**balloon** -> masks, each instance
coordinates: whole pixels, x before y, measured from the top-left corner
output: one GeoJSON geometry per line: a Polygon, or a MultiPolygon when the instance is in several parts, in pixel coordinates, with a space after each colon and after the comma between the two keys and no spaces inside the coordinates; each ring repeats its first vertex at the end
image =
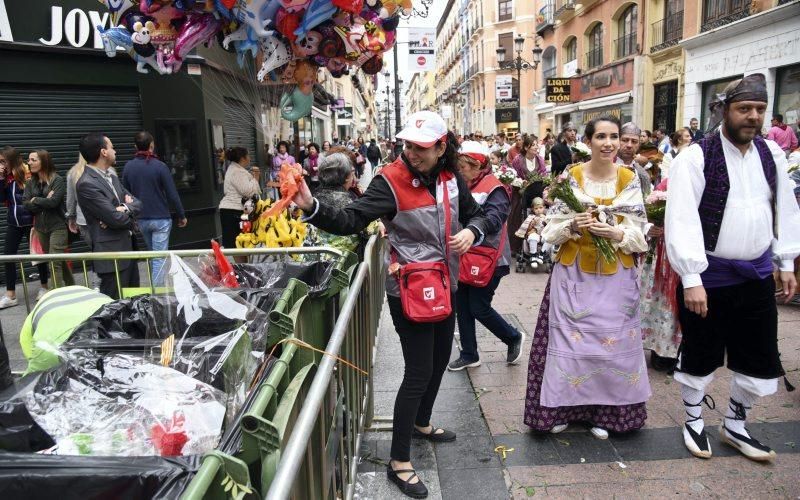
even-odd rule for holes
{"type": "Polygon", "coordinates": [[[332,0],[332,4],[336,7],[342,10],[355,14],[359,14],[363,9],[364,4],[364,0],[332,0]]]}
{"type": "Polygon", "coordinates": [[[280,103],[281,111],[281,116],[285,119],[291,122],[295,122],[302,118],[311,114],[313,102],[313,93],[307,94],[303,93],[300,87],[296,87],[291,93],[285,92],[282,96],[280,103]],[[288,106],[291,106],[291,110],[284,109],[288,106]]]}
{"type": "Polygon", "coordinates": [[[148,73],[146,65],[150,66],[161,74],[167,74],[172,71],[164,64],[150,40],[150,31],[154,26],[151,20],[144,24],[139,22],[135,23],[133,34],[124,27],[118,27],[106,29],[98,25],[97,29],[100,34],[106,54],[110,57],[116,56],[116,47],[123,47],[137,64],[137,71],[141,73],[148,73]]]}
{"type": "Polygon", "coordinates": [[[300,38],[294,43],[292,47],[295,58],[304,58],[315,55],[319,52],[319,45],[322,40],[322,35],[316,31],[309,31],[304,37],[300,38]]]}
{"type": "Polygon", "coordinates": [[[107,7],[111,17],[112,25],[118,24],[119,17],[126,11],[132,7],[133,3],[129,0],[99,0],[100,3],[107,7]]]}
{"type": "Polygon", "coordinates": [[[292,54],[288,45],[285,41],[274,35],[260,39],[260,47],[263,59],[261,67],[257,75],[258,81],[263,81],[268,73],[290,62],[292,58],[292,54]]]}
{"type": "Polygon", "coordinates": [[[411,15],[413,6],[412,4],[412,0],[386,0],[382,2],[383,6],[380,11],[380,17],[384,19],[388,19],[394,16],[401,13],[406,16],[411,15]]]}
{"type": "Polygon", "coordinates": [[[172,66],[173,71],[179,70],[182,63],[183,58],[196,47],[203,43],[209,43],[222,26],[222,22],[216,18],[213,14],[208,13],[204,14],[193,12],[189,12],[177,39],[172,53],[167,60],[166,64],[172,66]]]}
{"type": "Polygon", "coordinates": [[[264,28],[270,19],[264,18],[264,12],[268,10],[269,6],[270,0],[236,0],[232,8],[230,8],[232,18],[238,21],[241,29],[245,26],[250,28],[259,37],[266,37],[270,33],[264,28]]]}
{"type": "Polygon", "coordinates": [[[297,38],[295,32],[299,27],[301,22],[300,13],[288,13],[282,8],[277,11],[275,22],[276,29],[293,43],[297,38]]]}
{"type": "Polygon", "coordinates": [[[327,0],[312,0],[306,11],[301,24],[294,32],[295,36],[302,37],[311,30],[325,21],[329,20],[336,12],[337,8],[327,0]]]}
{"type": "Polygon", "coordinates": [[[305,10],[308,6],[311,0],[279,0],[282,7],[289,13],[298,12],[305,10]]]}

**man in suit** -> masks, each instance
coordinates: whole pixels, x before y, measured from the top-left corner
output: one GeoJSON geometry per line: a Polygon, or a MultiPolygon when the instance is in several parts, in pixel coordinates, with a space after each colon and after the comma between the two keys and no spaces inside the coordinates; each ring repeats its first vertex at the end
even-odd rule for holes
{"type": "MultiPolygon", "coordinates": [[[[122,185],[117,176],[110,173],[109,169],[116,162],[115,151],[111,142],[107,137],[99,133],[91,133],[80,140],[80,152],[87,162],[87,166],[76,184],[78,202],[85,216],[90,234],[93,252],[124,252],[133,250],[133,232],[136,216],[141,209],[141,202],[133,197],[122,185]]],[[[106,260],[94,261],[94,268],[101,280],[100,289],[101,293],[117,299],[122,288],[139,286],[139,275],[136,261],[126,260],[119,260],[117,264],[119,275],[119,285],[116,281],[114,261],[106,260]]]]}

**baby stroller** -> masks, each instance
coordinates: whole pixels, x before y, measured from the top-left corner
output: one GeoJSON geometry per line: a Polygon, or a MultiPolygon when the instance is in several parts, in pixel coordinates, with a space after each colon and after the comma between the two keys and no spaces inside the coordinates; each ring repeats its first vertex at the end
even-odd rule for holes
{"type": "Polygon", "coordinates": [[[525,273],[529,267],[534,272],[541,270],[547,273],[551,271],[553,263],[552,260],[551,246],[540,240],[538,235],[532,234],[527,238],[523,239],[523,250],[517,255],[516,264],[516,272],[521,273],[525,273]]]}

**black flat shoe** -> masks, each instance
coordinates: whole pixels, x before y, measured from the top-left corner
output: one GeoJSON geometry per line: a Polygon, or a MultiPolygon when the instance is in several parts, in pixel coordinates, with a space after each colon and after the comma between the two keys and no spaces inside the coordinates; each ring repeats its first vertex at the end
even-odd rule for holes
{"type": "Polygon", "coordinates": [[[387,467],[387,476],[389,480],[396,484],[402,493],[409,497],[413,498],[422,499],[427,498],[428,494],[428,490],[422,481],[416,473],[414,469],[406,469],[394,470],[390,463],[387,467]],[[398,477],[398,473],[412,473],[408,480],[405,481],[398,477]],[[409,483],[414,477],[418,477],[418,482],[414,483],[409,483]]]}
{"type": "Polygon", "coordinates": [[[446,430],[433,427],[430,433],[424,433],[420,431],[415,427],[413,430],[413,435],[414,437],[426,439],[433,442],[451,442],[456,440],[456,435],[454,432],[446,430]],[[442,432],[436,432],[441,430],[442,432]]]}

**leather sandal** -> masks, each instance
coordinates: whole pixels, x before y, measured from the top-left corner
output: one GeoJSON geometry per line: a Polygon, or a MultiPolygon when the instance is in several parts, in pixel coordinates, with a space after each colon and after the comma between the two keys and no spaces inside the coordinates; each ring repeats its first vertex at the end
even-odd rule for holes
{"type": "Polygon", "coordinates": [[[456,433],[446,430],[438,428],[432,427],[431,433],[424,433],[420,431],[414,426],[413,433],[414,437],[426,439],[432,442],[451,442],[456,440],[456,433]],[[441,431],[443,432],[436,432],[441,431]]]}
{"type": "Polygon", "coordinates": [[[414,469],[405,469],[395,470],[392,468],[391,463],[387,465],[387,476],[389,480],[396,484],[402,493],[409,497],[413,498],[422,499],[427,498],[428,494],[428,490],[414,469]],[[411,476],[406,480],[401,479],[398,475],[400,473],[411,473],[411,476]],[[419,480],[415,483],[410,483],[409,481],[413,480],[415,476],[419,480]]]}

